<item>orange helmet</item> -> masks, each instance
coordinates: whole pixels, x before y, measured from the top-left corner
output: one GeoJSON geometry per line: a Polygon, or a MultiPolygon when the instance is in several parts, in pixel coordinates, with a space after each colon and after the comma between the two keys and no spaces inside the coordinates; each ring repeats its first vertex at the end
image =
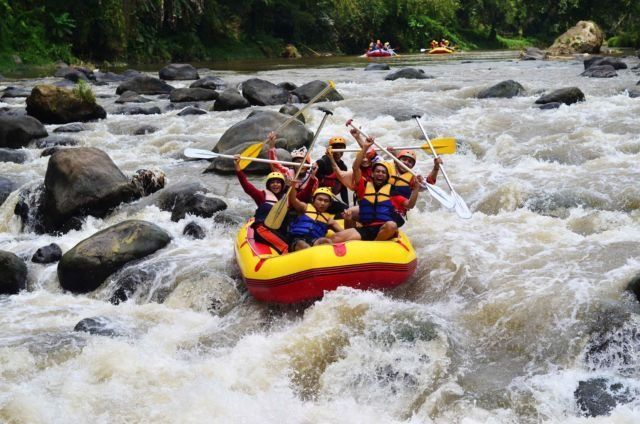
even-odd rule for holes
{"type": "Polygon", "coordinates": [[[415,152],[411,150],[406,149],[400,151],[397,157],[399,158],[404,157],[408,157],[414,160],[415,163],[417,161],[417,157],[415,152]]]}
{"type": "Polygon", "coordinates": [[[376,150],[372,147],[371,147],[366,151],[366,153],[365,155],[367,159],[371,160],[377,156],[377,154],[376,150]]]}
{"type": "Polygon", "coordinates": [[[340,145],[344,145],[346,148],[346,140],[342,137],[337,136],[329,139],[329,146],[340,145]]]}

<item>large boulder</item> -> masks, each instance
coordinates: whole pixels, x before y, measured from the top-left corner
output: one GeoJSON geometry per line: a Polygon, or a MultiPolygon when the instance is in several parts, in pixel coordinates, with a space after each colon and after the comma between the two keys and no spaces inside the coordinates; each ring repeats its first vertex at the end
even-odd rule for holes
{"type": "Polygon", "coordinates": [[[586,100],[584,94],[578,87],[568,87],[566,88],[559,89],[547,94],[546,94],[537,99],[535,103],[538,104],[544,104],[557,102],[562,103],[569,105],[586,100]]]}
{"type": "Polygon", "coordinates": [[[154,204],[161,210],[173,212],[177,208],[183,208],[183,205],[187,203],[189,199],[200,193],[206,193],[209,191],[201,182],[186,182],[172,185],[171,185],[159,191],[149,198],[144,200],[149,203],[154,204]]]}
{"type": "Polygon", "coordinates": [[[593,56],[583,61],[584,69],[586,70],[593,66],[604,65],[608,65],[612,66],[615,70],[622,69],[626,69],[628,68],[627,64],[620,59],[611,57],[593,56]]]}
{"type": "Polygon", "coordinates": [[[568,30],[557,38],[548,50],[549,54],[553,56],[557,56],[577,54],[588,53],[598,53],[603,42],[603,32],[593,21],[579,21],[576,25],[568,30]]]}
{"type": "Polygon", "coordinates": [[[82,122],[106,118],[106,111],[99,105],[95,102],[95,98],[81,95],[76,91],[58,87],[51,85],[39,85],[34,87],[30,95],[26,100],[28,114],[47,124],[63,124],[71,122],[82,122]]]}
{"type": "Polygon", "coordinates": [[[22,150],[2,148],[0,148],[0,162],[9,162],[21,164],[27,160],[27,155],[26,151],[22,150]]]}
{"type": "Polygon", "coordinates": [[[200,79],[197,70],[192,65],[188,64],[171,64],[159,70],[159,75],[160,79],[165,80],[195,80],[200,79]]]}
{"type": "Polygon", "coordinates": [[[185,201],[180,204],[176,204],[172,211],[171,220],[177,222],[182,219],[188,214],[201,217],[208,218],[212,217],[215,213],[226,209],[227,205],[224,201],[218,198],[210,197],[200,193],[194,193],[193,195],[186,198],[185,201]]]}
{"type": "Polygon", "coordinates": [[[391,81],[399,79],[429,79],[434,77],[425,74],[423,70],[414,68],[404,68],[389,74],[385,78],[385,80],[389,80],[391,81]]]}
{"type": "Polygon", "coordinates": [[[523,51],[521,52],[520,57],[521,60],[543,60],[547,58],[548,57],[548,53],[547,52],[534,47],[528,47],[523,51]]]}
{"type": "Polygon", "coordinates": [[[142,103],[151,102],[152,100],[144,97],[137,93],[129,90],[122,93],[119,98],[115,100],[115,103],[121,104],[126,103],[142,103]]]}
{"type": "MultiPolygon", "coordinates": [[[[271,130],[275,129],[291,117],[291,116],[271,111],[260,111],[250,114],[248,118],[235,124],[225,131],[212,151],[217,152],[225,152],[244,143],[254,143],[265,140],[268,134],[271,130]]],[[[313,133],[306,128],[300,121],[295,120],[278,133],[278,137],[285,140],[287,150],[292,150],[300,147],[309,145],[313,137],[313,133]]]]}
{"type": "Polygon", "coordinates": [[[26,288],[27,276],[27,267],[23,260],[14,254],[10,252],[0,250],[0,295],[7,294],[15,294],[26,288]]]}
{"type": "Polygon", "coordinates": [[[219,97],[219,93],[213,90],[202,88],[180,88],[172,91],[170,95],[170,101],[175,103],[176,102],[187,102],[208,101],[215,100],[219,97]]]}
{"type": "Polygon", "coordinates": [[[260,106],[284,104],[289,100],[289,92],[286,90],[268,81],[257,78],[252,78],[242,83],[242,94],[251,104],[260,106]]]}
{"type": "Polygon", "coordinates": [[[238,91],[232,88],[230,88],[223,91],[215,102],[213,106],[213,111],[226,111],[246,108],[251,106],[248,100],[243,97],[238,91]]]}
{"type": "Polygon", "coordinates": [[[581,76],[597,78],[610,78],[618,76],[617,72],[613,66],[606,64],[602,65],[593,65],[588,68],[580,74],[581,76]]]}
{"type": "MultiPolygon", "coordinates": [[[[278,111],[279,113],[293,116],[297,114],[300,110],[300,109],[292,104],[284,104],[278,111]]],[[[306,123],[305,116],[301,113],[295,118],[297,119],[303,123],[306,123]]]]}
{"type": "Polygon", "coordinates": [[[168,94],[175,88],[161,80],[145,75],[138,75],[131,79],[124,82],[117,87],[116,94],[120,95],[128,91],[132,91],[139,94],[153,95],[160,94],[168,94]]]}
{"type": "Polygon", "coordinates": [[[191,84],[188,88],[203,88],[213,90],[221,90],[225,89],[227,84],[221,78],[213,76],[207,76],[202,78],[201,78],[191,84]]]}
{"type": "Polygon", "coordinates": [[[481,99],[490,98],[511,98],[519,95],[525,92],[525,90],[523,86],[517,82],[512,80],[507,80],[499,83],[491,87],[487,88],[483,90],[478,93],[477,98],[481,99]]]}
{"type": "MultiPolygon", "coordinates": [[[[297,96],[301,103],[307,103],[329,85],[327,83],[319,80],[315,80],[294,89],[292,93],[297,96]]],[[[344,100],[343,96],[334,88],[332,88],[317,101],[339,101],[344,100]]]]}
{"type": "Polygon", "coordinates": [[[32,262],[37,263],[45,264],[49,263],[56,262],[62,257],[62,251],[60,247],[54,243],[39,248],[33,255],[31,259],[32,262]]]}
{"type": "MultiPolygon", "coordinates": [[[[205,170],[204,173],[213,172],[220,174],[231,174],[235,173],[234,162],[232,159],[220,158],[215,158],[205,170]]],[[[244,169],[244,173],[265,175],[272,171],[268,163],[253,162],[244,169]]],[[[291,156],[288,150],[280,148],[276,148],[276,156],[278,160],[285,161],[291,161],[291,156]]],[[[254,143],[250,142],[239,145],[234,148],[227,151],[226,154],[239,154],[254,143]]],[[[268,159],[268,149],[264,148],[259,154],[257,158],[268,159]]]]}
{"type": "Polygon", "coordinates": [[[6,199],[13,190],[13,182],[5,177],[0,176],[0,205],[2,205],[6,199]]]}
{"type": "Polygon", "coordinates": [[[50,158],[44,180],[45,188],[42,209],[43,222],[46,233],[64,231],[77,226],[77,219],[89,215],[103,217],[120,203],[132,200],[140,196],[138,190],[113,162],[105,152],[96,148],[86,147],[66,149],[57,150],[50,158]]]}
{"type": "Polygon", "coordinates": [[[26,146],[31,140],[39,138],[46,137],[48,134],[43,124],[36,119],[30,116],[12,116],[0,115],[0,147],[19,148],[26,146]]]}
{"type": "Polygon", "coordinates": [[[128,220],[105,229],[80,242],[62,256],[57,269],[59,281],[63,289],[76,293],[85,293],[96,289],[104,282],[107,277],[128,263],[151,254],[167,245],[171,239],[169,234],[154,224],[139,220],[128,220]]]}

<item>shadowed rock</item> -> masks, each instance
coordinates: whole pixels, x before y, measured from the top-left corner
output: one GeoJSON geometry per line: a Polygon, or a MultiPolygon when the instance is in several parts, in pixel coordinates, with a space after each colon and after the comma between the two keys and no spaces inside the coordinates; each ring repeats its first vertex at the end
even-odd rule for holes
{"type": "MultiPolygon", "coordinates": [[[[291,104],[286,104],[281,107],[278,112],[282,114],[290,115],[293,116],[301,110],[297,107],[291,104]]],[[[297,119],[301,122],[304,123],[306,122],[303,114],[299,114],[296,119],[297,119]]]]}
{"type": "Polygon", "coordinates": [[[215,102],[213,106],[213,111],[226,111],[246,108],[251,106],[250,102],[246,99],[235,89],[229,88],[224,91],[220,94],[218,98],[215,102]]]}
{"type": "Polygon", "coordinates": [[[2,205],[6,199],[13,190],[13,185],[12,181],[5,177],[0,176],[0,205],[2,205]]]}
{"type": "Polygon", "coordinates": [[[23,260],[14,254],[10,252],[0,250],[0,295],[5,294],[15,294],[26,288],[27,276],[27,267],[23,260]]]}
{"type": "Polygon", "coordinates": [[[185,102],[204,101],[209,101],[218,99],[219,93],[213,90],[202,88],[180,88],[172,91],[170,95],[170,101],[175,103],[176,102],[185,102]]]}
{"type": "Polygon", "coordinates": [[[593,65],[580,74],[581,76],[597,78],[609,78],[618,76],[618,75],[613,66],[609,65],[593,65]]]}
{"type": "Polygon", "coordinates": [[[36,148],[47,148],[59,146],[74,146],[78,144],[77,140],[73,138],[64,136],[49,136],[42,139],[36,140],[36,148]]]}
{"type": "Polygon", "coordinates": [[[203,194],[197,193],[192,196],[186,198],[184,203],[175,206],[172,212],[171,219],[172,221],[176,222],[184,218],[188,214],[208,218],[212,216],[217,212],[226,209],[227,207],[226,203],[221,199],[209,197],[203,194]]]}
{"type": "Polygon", "coordinates": [[[27,153],[23,150],[10,149],[4,148],[0,148],[0,162],[9,162],[21,164],[27,160],[27,153]]]}
{"type": "Polygon", "coordinates": [[[152,101],[152,100],[144,97],[133,91],[126,91],[121,94],[121,96],[114,102],[119,104],[128,103],[144,103],[152,101]]]}
{"type": "Polygon", "coordinates": [[[619,404],[629,403],[633,399],[633,395],[621,383],[612,383],[604,378],[595,378],[584,381],[580,381],[577,388],[574,393],[578,406],[581,411],[585,416],[594,417],[606,415],[619,404]]]}
{"type": "Polygon", "coordinates": [[[380,71],[389,70],[391,69],[389,65],[384,63],[372,63],[367,65],[364,69],[364,71],[380,71]]]}
{"type": "Polygon", "coordinates": [[[48,263],[57,262],[62,256],[62,250],[57,244],[53,243],[52,244],[39,248],[34,254],[31,259],[32,262],[45,264],[48,263]]]}
{"type": "Polygon", "coordinates": [[[32,91],[30,95],[26,100],[28,114],[47,124],[63,124],[71,122],[82,122],[106,118],[106,111],[93,100],[82,97],[75,92],[71,90],[50,85],[37,85],[32,91]]]}
{"type": "Polygon", "coordinates": [[[195,239],[201,239],[205,238],[206,233],[205,232],[198,224],[192,221],[187,224],[183,230],[183,234],[195,239]]]}
{"type": "Polygon", "coordinates": [[[558,102],[563,103],[568,105],[586,100],[583,92],[577,87],[569,87],[556,90],[548,94],[545,94],[535,101],[536,104],[545,104],[554,102],[558,102]]]}
{"type": "Polygon", "coordinates": [[[73,331],[78,332],[85,332],[94,335],[113,337],[117,337],[126,335],[119,326],[114,323],[111,319],[101,316],[84,318],[75,325],[73,331]]]}
{"type": "Polygon", "coordinates": [[[198,107],[189,106],[184,109],[177,114],[177,116],[202,115],[207,114],[207,111],[197,108],[198,107]]]}
{"type": "Polygon", "coordinates": [[[76,293],[85,293],[96,289],[104,282],[107,277],[130,262],[145,257],[166,246],[170,241],[170,235],[154,224],[138,220],[128,220],[115,225],[101,231],[82,241],[64,254],[58,265],[58,278],[63,289],[76,293]]]}
{"type": "Polygon", "coordinates": [[[259,106],[285,104],[289,98],[289,92],[286,90],[268,81],[257,78],[252,78],[242,83],[242,95],[248,100],[250,104],[259,106]]]}
{"type": "Polygon", "coordinates": [[[17,148],[25,147],[31,140],[39,138],[46,137],[48,134],[43,124],[36,119],[30,116],[8,116],[0,115],[0,147],[17,148]]]}
{"type": "Polygon", "coordinates": [[[161,114],[162,112],[158,106],[145,107],[137,106],[124,106],[117,110],[116,114],[131,115],[144,115],[161,114]]]}
{"type": "Polygon", "coordinates": [[[71,123],[58,127],[52,132],[57,133],[75,133],[80,132],[86,130],[86,126],[80,123],[71,123]]]}
{"type": "Polygon", "coordinates": [[[188,64],[171,64],[159,70],[159,75],[160,79],[165,80],[195,80],[199,79],[199,75],[196,69],[192,65],[188,64]]]}
{"type": "Polygon", "coordinates": [[[193,88],[201,88],[213,90],[222,90],[226,88],[227,84],[221,78],[213,76],[208,76],[201,78],[194,82],[188,87],[193,88]]]}
{"type": "Polygon", "coordinates": [[[544,51],[534,47],[527,47],[521,54],[520,60],[543,60],[547,58],[548,57],[548,53],[544,51]]]}
{"type": "Polygon", "coordinates": [[[511,98],[519,95],[525,92],[525,90],[523,86],[517,82],[512,80],[507,80],[499,83],[493,86],[483,90],[478,93],[477,98],[481,99],[490,98],[511,98]]]}
{"type": "Polygon", "coordinates": [[[399,79],[429,79],[434,78],[425,74],[423,70],[414,68],[403,68],[386,76],[385,79],[391,81],[399,79]]]}
{"type": "Polygon", "coordinates": [[[175,88],[161,80],[145,75],[139,75],[119,85],[116,90],[116,94],[120,95],[128,91],[132,91],[139,94],[153,95],[160,94],[168,94],[175,88]]]}
{"type": "Polygon", "coordinates": [[[616,58],[608,57],[597,56],[593,56],[583,61],[584,69],[586,70],[593,66],[610,65],[616,70],[621,69],[627,69],[627,64],[621,60],[616,58]]]}
{"type": "MultiPolygon", "coordinates": [[[[308,103],[311,99],[315,97],[329,85],[325,81],[315,80],[294,89],[291,93],[298,97],[298,98],[301,103],[308,103]]],[[[344,100],[343,96],[334,88],[332,88],[317,101],[339,101],[344,100]]]]}
{"type": "Polygon", "coordinates": [[[133,135],[143,135],[155,133],[158,129],[157,127],[149,125],[142,125],[134,130],[133,135]]]}

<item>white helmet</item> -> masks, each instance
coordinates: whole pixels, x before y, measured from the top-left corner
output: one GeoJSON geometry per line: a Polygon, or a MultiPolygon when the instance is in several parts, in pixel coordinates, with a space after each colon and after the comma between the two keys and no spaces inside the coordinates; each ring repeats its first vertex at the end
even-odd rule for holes
{"type": "Polygon", "coordinates": [[[303,158],[306,156],[307,152],[307,148],[304,146],[303,146],[298,149],[294,149],[291,153],[291,157],[294,158],[303,158]]]}

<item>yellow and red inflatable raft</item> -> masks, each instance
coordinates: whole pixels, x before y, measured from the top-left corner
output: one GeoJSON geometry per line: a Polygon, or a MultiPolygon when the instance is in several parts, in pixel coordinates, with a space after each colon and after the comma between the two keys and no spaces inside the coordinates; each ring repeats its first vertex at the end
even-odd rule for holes
{"type": "Polygon", "coordinates": [[[254,241],[251,220],[239,230],[235,244],[236,258],[249,293],[258,300],[277,303],[293,303],[320,298],[325,291],[333,290],[340,286],[346,286],[361,289],[381,289],[394,287],[406,281],[414,272],[417,266],[416,254],[409,240],[404,233],[400,232],[397,238],[387,241],[352,241],[330,245],[322,245],[283,255],[279,254],[268,246],[254,241]]]}

